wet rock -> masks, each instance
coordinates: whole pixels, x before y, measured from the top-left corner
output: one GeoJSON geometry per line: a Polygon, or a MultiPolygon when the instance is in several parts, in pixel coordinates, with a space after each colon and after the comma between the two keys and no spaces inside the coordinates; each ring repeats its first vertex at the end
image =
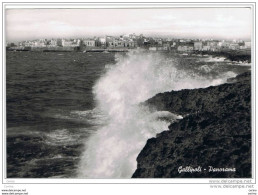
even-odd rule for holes
{"type": "Polygon", "coordinates": [[[169,125],[169,131],[165,131],[159,134],[154,138],[149,139],[137,158],[137,169],[132,177],[135,178],[230,178],[247,178],[251,177],[251,76],[250,72],[246,72],[232,79],[228,83],[217,86],[200,89],[174,91],[158,94],[144,103],[151,108],[161,111],[169,111],[177,114],[184,115],[183,119],[169,125]],[[185,167],[189,166],[193,168],[201,167],[201,172],[179,172],[178,170],[181,166],[185,167]],[[230,167],[236,171],[228,171],[230,167]]]}

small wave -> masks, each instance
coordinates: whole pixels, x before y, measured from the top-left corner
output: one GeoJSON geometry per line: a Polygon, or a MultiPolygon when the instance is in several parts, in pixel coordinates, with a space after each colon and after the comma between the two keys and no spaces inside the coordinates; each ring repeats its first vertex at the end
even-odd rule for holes
{"type": "Polygon", "coordinates": [[[35,130],[35,129],[30,126],[24,126],[20,127],[8,127],[8,129],[7,136],[10,137],[15,137],[23,135],[28,136],[42,136],[42,132],[40,131],[35,130]]]}
{"type": "Polygon", "coordinates": [[[252,63],[249,63],[245,61],[231,61],[233,62],[229,62],[226,64],[231,65],[244,66],[252,66],[252,63]]]}
{"type": "Polygon", "coordinates": [[[105,124],[108,120],[108,116],[106,115],[97,108],[96,108],[92,110],[80,111],[71,111],[69,116],[71,117],[69,118],[76,119],[85,120],[92,125],[97,125],[99,126],[105,124]]]}
{"type": "Polygon", "coordinates": [[[82,123],[94,125],[98,125],[105,124],[108,119],[107,115],[106,115],[100,110],[96,108],[95,109],[82,111],[76,110],[70,112],[59,114],[61,113],[54,114],[53,117],[55,118],[68,120],[77,122],[82,123]]]}
{"type": "Polygon", "coordinates": [[[227,62],[230,60],[228,60],[224,57],[215,57],[207,55],[203,55],[204,58],[200,58],[199,61],[210,62],[227,62]]]}
{"type": "Polygon", "coordinates": [[[53,131],[49,133],[47,133],[45,134],[46,138],[45,142],[50,145],[63,145],[65,146],[70,145],[74,145],[78,144],[78,139],[79,141],[80,135],[78,134],[72,133],[67,129],[58,129],[53,131]]]}

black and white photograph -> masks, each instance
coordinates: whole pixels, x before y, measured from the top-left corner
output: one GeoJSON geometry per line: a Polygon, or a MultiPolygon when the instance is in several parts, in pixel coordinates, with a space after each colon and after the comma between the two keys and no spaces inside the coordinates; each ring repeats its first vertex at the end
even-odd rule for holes
{"type": "Polygon", "coordinates": [[[216,5],[202,4],[180,5],[144,4],[129,6],[121,4],[117,7],[111,4],[104,5],[64,6],[40,6],[35,3],[31,6],[6,4],[4,8],[3,70],[4,96],[4,145],[4,179],[48,179],[48,183],[53,179],[71,179],[87,181],[89,179],[119,180],[128,179],[132,183],[147,179],[151,180],[174,179],[251,179],[255,178],[253,120],[254,106],[253,92],[255,74],[254,69],[254,5],[229,3],[216,5]]]}

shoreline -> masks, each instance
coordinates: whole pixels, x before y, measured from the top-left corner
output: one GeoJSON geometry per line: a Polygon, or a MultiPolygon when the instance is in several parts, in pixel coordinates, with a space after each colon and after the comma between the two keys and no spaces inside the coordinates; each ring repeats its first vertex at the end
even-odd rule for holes
{"type": "Polygon", "coordinates": [[[230,51],[230,50],[212,52],[214,51],[199,51],[187,52],[169,51],[171,50],[165,51],[153,51],[146,49],[143,48],[139,50],[135,48],[93,48],[89,49],[81,50],[77,48],[65,48],[59,47],[61,48],[25,48],[21,49],[7,48],[6,51],[9,52],[71,52],[90,53],[94,52],[107,53],[112,53],[119,52],[126,53],[132,51],[140,51],[154,53],[152,52],[165,53],[169,53],[173,55],[184,55],[188,56],[197,55],[206,56],[204,55],[209,55],[213,57],[223,57],[231,61],[246,61],[251,64],[251,51],[244,51],[246,50],[240,51],[233,51],[235,50],[230,51]]]}
{"type": "Polygon", "coordinates": [[[156,95],[143,103],[144,105],[148,105],[151,109],[159,111],[168,111],[175,114],[179,114],[185,117],[177,122],[169,124],[169,130],[161,132],[153,138],[147,140],[146,144],[137,157],[137,168],[131,178],[247,178],[251,177],[251,75],[250,71],[236,76],[235,78],[228,79],[228,82],[221,85],[198,89],[187,89],[162,93],[156,95]],[[201,171],[196,172],[178,171],[180,167],[189,167],[193,168],[201,167],[201,171]],[[213,171],[209,172],[209,166],[211,166],[221,171],[213,171]],[[233,169],[236,171],[222,171],[227,169],[233,169]]]}

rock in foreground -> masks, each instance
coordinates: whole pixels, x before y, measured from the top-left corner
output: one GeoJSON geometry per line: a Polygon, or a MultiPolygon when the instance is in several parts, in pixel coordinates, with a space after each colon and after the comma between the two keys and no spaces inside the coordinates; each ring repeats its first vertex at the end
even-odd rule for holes
{"type": "Polygon", "coordinates": [[[251,75],[249,71],[232,79],[227,83],[222,85],[200,89],[175,91],[158,94],[144,103],[150,106],[148,107],[183,115],[184,118],[175,123],[170,124],[168,131],[164,131],[155,138],[149,139],[137,158],[138,165],[136,170],[132,177],[135,178],[251,178],[251,75]],[[199,167],[199,171],[187,172],[178,173],[183,168],[190,169],[199,167]],[[212,171],[209,170],[213,167],[212,171]]]}

